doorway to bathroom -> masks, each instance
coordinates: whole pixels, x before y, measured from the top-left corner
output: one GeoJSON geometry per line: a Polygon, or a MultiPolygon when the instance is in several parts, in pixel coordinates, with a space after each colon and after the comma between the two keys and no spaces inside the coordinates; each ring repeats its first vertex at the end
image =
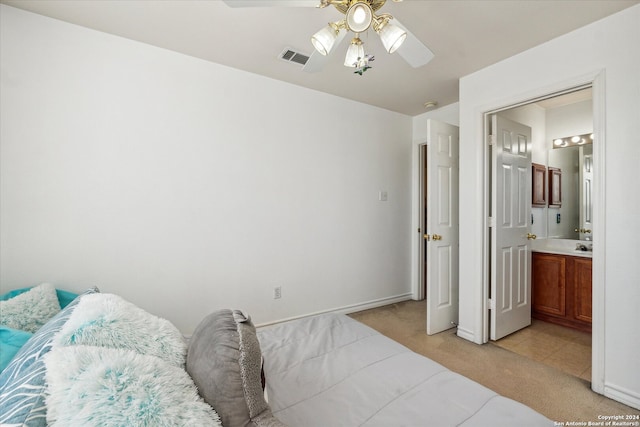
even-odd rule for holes
{"type": "Polygon", "coordinates": [[[539,362],[550,365],[587,380],[591,379],[592,262],[593,232],[593,166],[594,127],[592,89],[591,85],[587,85],[488,114],[486,122],[491,134],[489,187],[492,201],[490,208],[491,249],[489,303],[489,335],[494,344],[539,362]]]}

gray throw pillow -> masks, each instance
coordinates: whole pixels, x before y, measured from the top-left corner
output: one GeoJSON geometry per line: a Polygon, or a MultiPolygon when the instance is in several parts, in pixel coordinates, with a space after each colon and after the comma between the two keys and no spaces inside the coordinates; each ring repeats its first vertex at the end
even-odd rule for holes
{"type": "Polygon", "coordinates": [[[186,369],[194,381],[200,394],[218,413],[225,427],[247,426],[252,427],[287,427],[274,417],[264,397],[261,379],[261,353],[254,326],[249,317],[238,310],[219,310],[203,319],[191,337],[187,354],[186,369]]]}

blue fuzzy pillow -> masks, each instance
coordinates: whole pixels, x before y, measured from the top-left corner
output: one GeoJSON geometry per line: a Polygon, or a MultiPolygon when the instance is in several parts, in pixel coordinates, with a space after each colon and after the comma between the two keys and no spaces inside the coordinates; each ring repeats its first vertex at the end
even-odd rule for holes
{"type": "Polygon", "coordinates": [[[61,309],[54,286],[48,283],[43,283],[27,291],[7,300],[0,301],[0,324],[4,325],[8,327],[34,333],[60,311],[61,309]]]}
{"type": "Polygon", "coordinates": [[[46,368],[44,362],[44,355],[50,351],[54,336],[58,333],[69,318],[75,307],[83,295],[99,292],[98,288],[93,288],[86,291],[75,299],[34,334],[14,357],[6,368],[0,374],[0,425],[16,425],[34,427],[46,426],[45,385],[46,368]]]}
{"type": "MultiPolygon", "coordinates": [[[[60,289],[56,289],[57,298],[62,309],[71,303],[78,295],[78,294],[60,289]]],[[[34,288],[32,287],[27,287],[23,288],[15,289],[4,294],[0,296],[0,301],[5,301],[15,297],[28,291],[34,288]]]]}
{"type": "MultiPolygon", "coordinates": [[[[0,303],[3,313],[0,317],[0,372],[2,372],[21,348],[33,334],[35,330],[24,330],[25,319],[20,319],[16,322],[5,322],[5,313],[4,312],[5,304],[11,304],[11,300],[20,296],[19,300],[25,298],[25,294],[37,288],[42,288],[44,284],[37,287],[29,287],[12,290],[0,296],[0,303]]],[[[50,312],[49,316],[43,317],[44,320],[36,329],[42,326],[52,317],[72,302],[79,295],[71,292],[58,289],[55,289],[55,295],[52,288],[47,295],[50,296],[49,300],[53,299],[48,305],[52,307],[55,306],[55,310],[50,312]]],[[[39,301],[35,304],[23,301],[23,304],[31,305],[36,308],[38,317],[42,317],[42,311],[40,307],[43,301],[39,301]]],[[[18,308],[18,318],[23,317],[30,317],[18,308]]]]}

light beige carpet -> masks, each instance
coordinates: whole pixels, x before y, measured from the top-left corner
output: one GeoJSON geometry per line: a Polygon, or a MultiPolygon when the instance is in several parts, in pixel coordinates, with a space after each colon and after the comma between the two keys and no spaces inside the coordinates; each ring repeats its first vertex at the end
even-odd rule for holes
{"type": "Polygon", "coordinates": [[[565,423],[574,421],[597,422],[599,415],[640,415],[640,411],[629,407],[593,392],[588,381],[563,372],[553,367],[529,359],[493,344],[478,345],[455,336],[455,328],[432,336],[426,336],[426,305],[424,301],[409,301],[351,314],[350,316],[415,351],[491,389],[500,394],[526,404],[554,421],[565,423]]]}

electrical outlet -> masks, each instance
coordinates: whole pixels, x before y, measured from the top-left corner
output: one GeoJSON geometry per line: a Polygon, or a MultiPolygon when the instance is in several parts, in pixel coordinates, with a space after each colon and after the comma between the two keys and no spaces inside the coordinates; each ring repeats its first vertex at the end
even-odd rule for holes
{"type": "Polygon", "coordinates": [[[280,286],[278,286],[274,288],[273,295],[274,299],[280,299],[282,296],[281,290],[282,291],[280,286]]]}

